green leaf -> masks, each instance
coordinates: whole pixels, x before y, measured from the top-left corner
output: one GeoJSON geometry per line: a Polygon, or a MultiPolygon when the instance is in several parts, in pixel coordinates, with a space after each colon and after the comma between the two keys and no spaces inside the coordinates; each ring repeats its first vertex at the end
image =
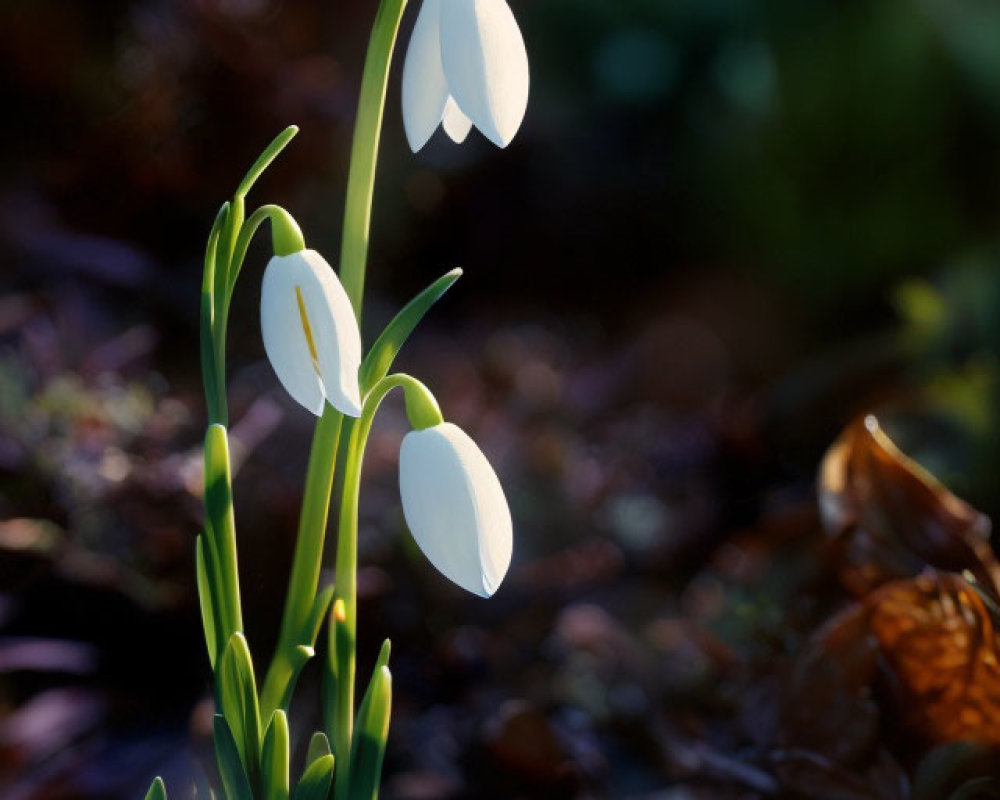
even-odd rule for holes
{"type": "Polygon", "coordinates": [[[220,774],[228,800],[254,800],[250,782],[244,769],[236,743],[227,721],[222,715],[216,714],[214,718],[214,733],[216,756],[220,774]]]}
{"type": "Polygon", "coordinates": [[[242,197],[246,195],[260,176],[300,130],[297,125],[291,125],[284,129],[265,149],[248,171],[236,191],[236,197],[242,197]]]}
{"type": "Polygon", "coordinates": [[[245,202],[242,196],[236,195],[231,202],[229,213],[220,234],[216,257],[214,289],[215,311],[218,319],[227,315],[230,295],[227,289],[229,284],[232,261],[237,242],[245,220],[245,202]]]}
{"type": "Polygon", "coordinates": [[[216,632],[215,605],[213,601],[209,576],[209,569],[206,563],[205,547],[202,535],[199,535],[196,540],[196,565],[197,587],[202,618],[204,635],[211,665],[214,672],[218,651],[218,642],[216,632]]]}
{"type": "Polygon", "coordinates": [[[350,772],[351,788],[350,794],[351,800],[376,800],[378,793],[390,721],[392,680],[388,666],[378,664],[374,671],[360,709],[352,743],[350,772]]]}
{"type": "Polygon", "coordinates": [[[376,662],[376,668],[388,666],[389,659],[391,655],[391,640],[385,639],[380,649],[380,652],[376,662]]]}
{"type": "Polygon", "coordinates": [[[386,327],[369,350],[360,368],[360,380],[362,395],[366,394],[377,382],[387,375],[397,354],[416,326],[427,312],[462,275],[462,269],[456,269],[447,273],[425,289],[406,305],[386,327]]]}
{"type": "Polygon", "coordinates": [[[334,758],[331,754],[319,758],[311,763],[296,786],[290,800],[327,800],[333,777],[334,758]]]}
{"type": "Polygon", "coordinates": [[[216,676],[216,685],[219,707],[230,728],[247,774],[254,786],[259,773],[260,741],[260,723],[258,699],[251,656],[244,636],[239,632],[231,636],[220,661],[216,676]]]}
{"type": "Polygon", "coordinates": [[[319,758],[332,754],[332,752],[328,738],[323,732],[317,731],[312,735],[309,745],[306,758],[306,762],[307,767],[319,758]]]}
{"type": "Polygon", "coordinates": [[[156,777],[152,783],[145,797],[145,800],[167,800],[167,795],[164,783],[161,777],[156,777]]]}
{"type": "Polygon", "coordinates": [[[215,219],[209,237],[205,255],[200,304],[200,353],[203,381],[210,422],[225,422],[225,402],[224,379],[221,375],[215,352],[215,332],[217,304],[215,296],[216,264],[218,257],[220,235],[229,217],[230,203],[223,204],[215,219]]]}
{"type": "Polygon", "coordinates": [[[217,569],[220,585],[215,588],[223,628],[216,631],[217,640],[227,642],[232,634],[242,630],[242,619],[236,549],[228,439],[225,427],[214,423],[207,429],[204,450],[204,497],[206,516],[206,533],[211,538],[214,552],[217,556],[217,569]]]}
{"type": "Polygon", "coordinates": [[[273,714],[263,741],[261,762],[262,784],[264,791],[264,800],[289,800],[289,773],[290,751],[288,722],[284,710],[278,709],[273,714]]]}

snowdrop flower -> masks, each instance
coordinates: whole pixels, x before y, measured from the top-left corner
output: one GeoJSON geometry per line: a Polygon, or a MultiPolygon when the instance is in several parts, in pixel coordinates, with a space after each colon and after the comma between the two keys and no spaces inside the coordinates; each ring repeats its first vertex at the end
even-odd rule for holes
{"type": "Polygon", "coordinates": [[[294,400],[317,416],[322,414],[326,401],[346,415],[357,417],[362,412],[358,374],[361,361],[361,343],[358,325],[349,299],[334,270],[317,251],[306,249],[284,256],[274,256],[267,265],[263,279],[261,302],[261,325],[265,350],[277,377],[294,400]]]}
{"type": "Polygon", "coordinates": [[[444,422],[421,430],[413,430],[404,437],[400,453],[399,476],[404,518],[416,542],[433,565],[449,579],[468,591],[484,597],[490,597],[499,586],[509,568],[512,552],[512,519],[500,482],[485,456],[469,436],[453,424],[444,422]]]}
{"type": "Polygon", "coordinates": [[[463,142],[473,124],[498,147],[506,147],[516,134],[525,114],[529,91],[529,68],[524,42],[512,11],[504,0],[424,0],[414,27],[405,62],[402,83],[402,102],[404,126],[410,147],[415,153],[423,147],[440,124],[456,143],[463,142]]]}

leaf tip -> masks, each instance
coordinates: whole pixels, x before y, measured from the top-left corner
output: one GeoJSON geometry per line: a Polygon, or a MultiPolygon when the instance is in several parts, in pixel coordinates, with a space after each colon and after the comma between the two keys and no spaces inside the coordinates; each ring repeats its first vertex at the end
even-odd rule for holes
{"type": "Polygon", "coordinates": [[[391,654],[391,640],[387,639],[383,642],[377,661],[377,667],[383,667],[387,665],[391,654]]]}

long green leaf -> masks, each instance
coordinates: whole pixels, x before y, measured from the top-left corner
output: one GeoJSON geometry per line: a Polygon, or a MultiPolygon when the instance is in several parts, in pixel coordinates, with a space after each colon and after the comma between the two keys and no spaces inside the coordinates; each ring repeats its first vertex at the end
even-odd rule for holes
{"type": "MultiPolygon", "coordinates": [[[[214,289],[215,312],[218,319],[228,317],[228,308],[230,297],[227,290],[234,251],[245,220],[245,201],[242,195],[236,194],[230,204],[229,213],[220,234],[216,257],[214,289]]],[[[217,358],[221,355],[217,349],[217,358]]]]}
{"type": "Polygon", "coordinates": [[[231,730],[251,785],[256,785],[259,774],[260,754],[260,726],[259,705],[251,656],[244,636],[239,632],[231,636],[220,661],[216,676],[216,685],[219,707],[231,730]]]}
{"type": "Polygon", "coordinates": [[[386,665],[376,667],[361,707],[352,743],[350,775],[351,787],[350,800],[377,800],[390,721],[392,685],[391,673],[386,665]]]}
{"type": "Polygon", "coordinates": [[[299,128],[294,124],[284,129],[265,149],[248,171],[236,191],[236,197],[244,197],[250,190],[255,182],[298,132],[299,128]]]}
{"type": "Polygon", "coordinates": [[[214,733],[216,756],[220,774],[228,800],[253,800],[253,794],[250,781],[244,769],[234,737],[226,720],[222,715],[216,714],[214,718],[214,733]]]}
{"type": "Polygon", "coordinates": [[[291,800],[327,800],[333,778],[334,758],[331,754],[319,758],[311,763],[297,784],[291,796],[291,800]]]}
{"type": "Polygon", "coordinates": [[[145,797],[145,800],[167,800],[167,795],[164,783],[161,777],[156,777],[152,783],[145,797]]]}
{"type": "Polygon", "coordinates": [[[289,800],[290,783],[289,772],[290,755],[289,732],[287,718],[283,710],[279,709],[274,712],[263,741],[261,763],[262,783],[264,794],[264,800],[289,800]]]}
{"type": "Polygon", "coordinates": [[[432,283],[406,305],[386,327],[369,350],[362,364],[359,375],[362,395],[366,394],[377,382],[387,375],[397,354],[416,326],[427,312],[462,275],[462,269],[454,269],[432,283]]]}
{"type": "Polygon", "coordinates": [[[225,427],[214,423],[207,429],[204,450],[204,465],[206,529],[213,540],[214,550],[218,557],[218,573],[222,585],[216,588],[224,627],[216,632],[217,640],[227,642],[233,633],[241,631],[243,627],[237,561],[228,439],[225,427]]]}
{"type": "Polygon", "coordinates": [[[196,578],[204,635],[211,665],[214,672],[218,651],[217,628],[215,604],[213,600],[209,575],[209,568],[206,562],[205,547],[202,535],[199,535],[196,540],[196,578]]]}
{"type": "Polygon", "coordinates": [[[225,423],[226,410],[225,393],[215,352],[215,331],[216,301],[215,294],[216,264],[218,256],[220,236],[229,219],[230,205],[228,202],[222,205],[215,219],[209,237],[205,255],[200,305],[200,352],[202,372],[209,421],[225,423]]]}

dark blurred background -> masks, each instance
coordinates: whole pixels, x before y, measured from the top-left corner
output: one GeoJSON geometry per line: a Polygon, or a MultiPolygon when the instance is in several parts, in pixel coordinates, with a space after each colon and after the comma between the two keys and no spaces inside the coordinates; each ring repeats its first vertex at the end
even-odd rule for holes
{"type": "MultiPolygon", "coordinates": [[[[449,417],[471,431],[498,467],[515,515],[515,560],[506,584],[491,602],[469,599],[433,572],[405,534],[394,480],[403,412],[391,403],[375,428],[363,491],[361,673],[385,635],[393,638],[396,699],[384,793],[387,798],[542,797],[907,797],[926,745],[899,739],[883,721],[859,767],[810,744],[834,789],[802,788],[778,769],[774,690],[781,660],[794,657],[813,628],[848,600],[824,572],[813,480],[823,451],[855,416],[873,410],[902,447],[986,514],[999,512],[998,359],[1000,340],[1000,6],[986,0],[512,0],[532,61],[532,96],[523,129],[505,152],[473,133],[462,147],[439,135],[416,157],[406,148],[399,111],[399,68],[391,77],[375,201],[364,334],[367,342],[411,295],[454,265],[466,272],[405,349],[399,366],[426,379],[449,417]],[[855,795],[832,793],[871,766],[874,751],[891,760],[897,795],[866,778],[855,795]]],[[[0,794],[8,798],[136,798],[159,771],[182,797],[210,766],[208,672],[195,604],[192,556],[200,515],[198,451],[205,421],[197,359],[197,298],[205,238],[216,210],[266,143],[288,123],[302,130],[249,198],[285,205],[331,262],[337,252],[353,112],[375,0],[103,0],[99,3],[10,0],[0,5],[0,256],[0,794]]],[[[263,356],[256,311],[266,247],[256,243],[236,292],[229,347],[238,533],[250,641],[261,672],[275,636],[313,420],[283,394],[263,356]]],[[[301,747],[317,725],[315,675],[306,670],[294,737],[301,747]]],[[[412,2],[396,53],[402,57],[418,3],[412,2]]]]}

